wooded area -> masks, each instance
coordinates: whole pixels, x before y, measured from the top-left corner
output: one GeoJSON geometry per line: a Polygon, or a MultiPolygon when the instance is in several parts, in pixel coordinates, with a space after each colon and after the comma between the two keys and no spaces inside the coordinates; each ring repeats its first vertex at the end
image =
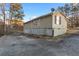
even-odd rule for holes
{"type": "Polygon", "coordinates": [[[2,34],[7,32],[14,31],[23,31],[23,20],[22,22],[24,14],[23,11],[22,5],[19,3],[12,3],[8,4],[9,6],[8,8],[6,3],[1,3],[0,6],[0,33],[2,33],[2,34]],[[14,30],[13,31],[13,29],[14,29],[14,30]]]}
{"type": "Polygon", "coordinates": [[[54,10],[56,12],[60,12],[64,14],[68,20],[67,19],[68,23],[68,28],[72,28],[77,27],[79,26],[79,3],[65,3],[64,6],[60,6],[57,8],[56,9],[52,8],[51,9],[52,13],[54,10]]]}

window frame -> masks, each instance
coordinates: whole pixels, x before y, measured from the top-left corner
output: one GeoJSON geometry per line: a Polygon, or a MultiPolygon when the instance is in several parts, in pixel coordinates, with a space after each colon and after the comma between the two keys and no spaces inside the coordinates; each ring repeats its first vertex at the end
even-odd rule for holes
{"type": "Polygon", "coordinates": [[[56,25],[61,25],[61,16],[59,16],[55,15],[54,18],[55,21],[54,21],[56,25]]]}

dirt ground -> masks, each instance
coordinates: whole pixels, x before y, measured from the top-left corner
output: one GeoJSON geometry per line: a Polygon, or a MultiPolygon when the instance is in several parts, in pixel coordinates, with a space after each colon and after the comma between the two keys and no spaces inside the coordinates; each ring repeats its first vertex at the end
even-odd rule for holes
{"type": "Polygon", "coordinates": [[[0,55],[3,56],[79,56],[79,34],[75,34],[75,35],[63,38],[63,41],[59,42],[56,42],[58,43],[48,40],[40,40],[32,38],[26,37],[28,36],[18,35],[5,35],[0,38],[0,55]]]}

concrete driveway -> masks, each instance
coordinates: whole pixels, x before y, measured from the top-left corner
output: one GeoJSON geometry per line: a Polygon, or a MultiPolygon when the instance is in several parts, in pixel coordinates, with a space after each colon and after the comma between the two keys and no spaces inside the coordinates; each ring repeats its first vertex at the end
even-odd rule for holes
{"type": "Polygon", "coordinates": [[[61,42],[56,43],[52,41],[44,40],[40,40],[32,38],[30,38],[26,36],[20,35],[20,36],[6,35],[4,37],[3,35],[0,39],[0,55],[5,56],[76,56],[74,55],[79,56],[79,35],[75,35],[68,37],[62,38],[65,39],[61,42]]]}

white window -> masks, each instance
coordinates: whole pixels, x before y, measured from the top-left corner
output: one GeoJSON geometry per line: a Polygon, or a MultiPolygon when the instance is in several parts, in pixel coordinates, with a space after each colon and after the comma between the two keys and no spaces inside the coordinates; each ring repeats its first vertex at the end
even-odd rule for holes
{"type": "Polygon", "coordinates": [[[59,24],[57,25],[61,24],[61,16],[55,16],[55,24],[59,24]]]}
{"type": "Polygon", "coordinates": [[[56,24],[60,25],[59,24],[59,16],[57,16],[57,19],[56,24]]]}

